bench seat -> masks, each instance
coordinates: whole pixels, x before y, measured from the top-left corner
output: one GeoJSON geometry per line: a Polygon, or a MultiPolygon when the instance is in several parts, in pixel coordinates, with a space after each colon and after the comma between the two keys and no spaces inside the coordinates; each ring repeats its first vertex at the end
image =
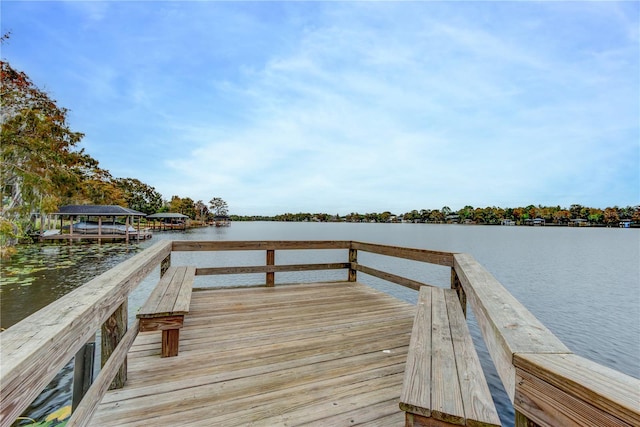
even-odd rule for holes
{"type": "Polygon", "coordinates": [[[170,357],[178,355],[179,341],[179,331],[183,324],[184,315],[188,313],[195,275],[196,267],[192,266],[181,266],[177,267],[169,267],[137,314],[140,332],[155,331],[162,330],[162,344],[161,357],[170,357]]]}
{"type": "Polygon", "coordinates": [[[400,407],[406,414],[406,426],[500,426],[500,421],[487,384],[455,290],[423,286],[420,291],[407,360],[400,403],[400,407]]]}

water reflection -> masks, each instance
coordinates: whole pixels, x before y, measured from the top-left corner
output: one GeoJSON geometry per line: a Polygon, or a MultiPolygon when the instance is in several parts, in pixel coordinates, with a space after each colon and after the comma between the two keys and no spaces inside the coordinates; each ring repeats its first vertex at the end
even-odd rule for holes
{"type": "Polygon", "coordinates": [[[142,246],[117,243],[77,243],[71,244],[50,243],[19,246],[16,255],[8,260],[3,260],[0,279],[0,327],[7,328],[52,302],[94,277],[104,272],[136,253],[142,250],[142,246]]]}

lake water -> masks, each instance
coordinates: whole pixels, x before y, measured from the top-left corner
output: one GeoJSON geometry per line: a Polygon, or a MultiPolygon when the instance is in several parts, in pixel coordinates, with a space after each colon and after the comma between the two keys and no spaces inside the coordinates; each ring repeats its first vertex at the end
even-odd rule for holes
{"type": "MultiPolygon", "coordinates": [[[[183,232],[156,232],[151,240],[136,245],[114,244],[53,244],[24,246],[13,261],[3,262],[0,292],[1,327],[6,328],[69,291],[161,239],[192,240],[350,240],[438,250],[470,253],[482,264],[521,302],[575,353],[640,379],[640,230],[609,228],[521,227],[403,224],[238,222],[229,227],[196,229],[183,232]]],[[[439,286],[449,287],[449,269],[368,254],[360,253],[357,260],[362,264],[439,286]]],[[[474,318],[469,316],[470,328],[504,425],[513,425],[513,411],[487,353],[474,318]]],[[[241,253],[227,252],[214,255],[199,253],[175,253],[172,258],[174,265],[196,262],[203,266],[264,264],[264,252],[241,253]]],[[[56,379],[50,388],[30,407],[28,416],[39,419],[70,401],[71,377],[69,366],[56,379]]],[[[276,254],[276,263],[319,262],[344,262],[347,251],[315,251],[303,254],[279,250],[276,254]]],[[[358,280],[415,304],[417,292],[358,273],[358,280]]],[[[346,271],[276,274],[276,283],[336,279],[345,279],[346,271]]],[[[264,283],[264,275],[198,277],[196,285],[241,284],[264,283]]],[[[132,294],[129,305],[131,315],[141,304],[159,276],[155,272],[132,294]]]]}

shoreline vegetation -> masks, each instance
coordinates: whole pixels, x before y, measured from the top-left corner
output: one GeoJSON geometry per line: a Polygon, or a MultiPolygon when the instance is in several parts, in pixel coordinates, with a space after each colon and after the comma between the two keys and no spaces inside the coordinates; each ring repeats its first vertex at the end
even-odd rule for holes
{"type": "Polygon", "coordinates": [[[288,213],[272,216],[262,216],[258,215],[250,216],[230,215],[231,221],[272,221],[295,222],[345,222],[368,223],[410,223],[443,224],[496,225],[512,225],[535,226],[546,225],[571,226],[640,227],[640,205],[623,207],[614,206],[603,209],[583,206],[578,204],[573,204],[568,208],[529,205],[525,207],[508,208],[492,207],[479,208],[468,205],[456,211],[446,206],[441,209],[428,209],[414,210],[399,214],[395,214],[389,211],[368,213],[361,213],[353,212],[347,215],[320,213],[288,213]]]}

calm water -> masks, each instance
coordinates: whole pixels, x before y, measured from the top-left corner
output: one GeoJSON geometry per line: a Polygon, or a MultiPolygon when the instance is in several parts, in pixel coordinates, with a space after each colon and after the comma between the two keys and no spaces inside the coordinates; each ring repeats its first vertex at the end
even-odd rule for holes
{"type": "MultiPolygon", "coordinates": [[[[520,301],[571,349],[578,354],[640,379],[640,230],[592,228],[515,227],[403,224],[295,223],[251,222],[235,223],[229,228],[210,228],[180,232],[155,233],[154,238],[138,245],[111,244],[37,245],[22,248],[15,260],[3,263],[0,291],[1,327],[6,328],[48,303],[160,239],[199,240],[353,240],[402,246],[470,253],[482,264],[520,301]]],[[[449,269],[361,253],[358,258],[360,263],[440,286],[449,287],[449,269]]],[[[240,253],[227,252],[214,254],[194,253],[173,254],[173,265],[193,263],[204,266],[264,264],[265,252],[240,253]]],[[[472,315],[470,326],[504,425],[513,425],[513,411],[487,353],[472,315]]],[[[66,368],[54,381],[52,387],[37,400],[29,411],[29,416],[38,419],[70,401],[70,368],[66,368]]],[[[304,254],[281,251],[276,253],[276,263],[317,262],[345,261],[347,251],[316,251],[304,254]]],[[[346,273],[341,271],[276,274],[276,283],[335,279],[344,279],[346,273]]],[[[359,280],[409,302],[415,302],[418,293],[359,273],[359,280]]],[[[197,277],[198,286],[262,283],[263,275],[197,277]]],[[[157,279],[157,271],[143,282],[130,298],[131,315],[140,306],[157,279]]]]}

